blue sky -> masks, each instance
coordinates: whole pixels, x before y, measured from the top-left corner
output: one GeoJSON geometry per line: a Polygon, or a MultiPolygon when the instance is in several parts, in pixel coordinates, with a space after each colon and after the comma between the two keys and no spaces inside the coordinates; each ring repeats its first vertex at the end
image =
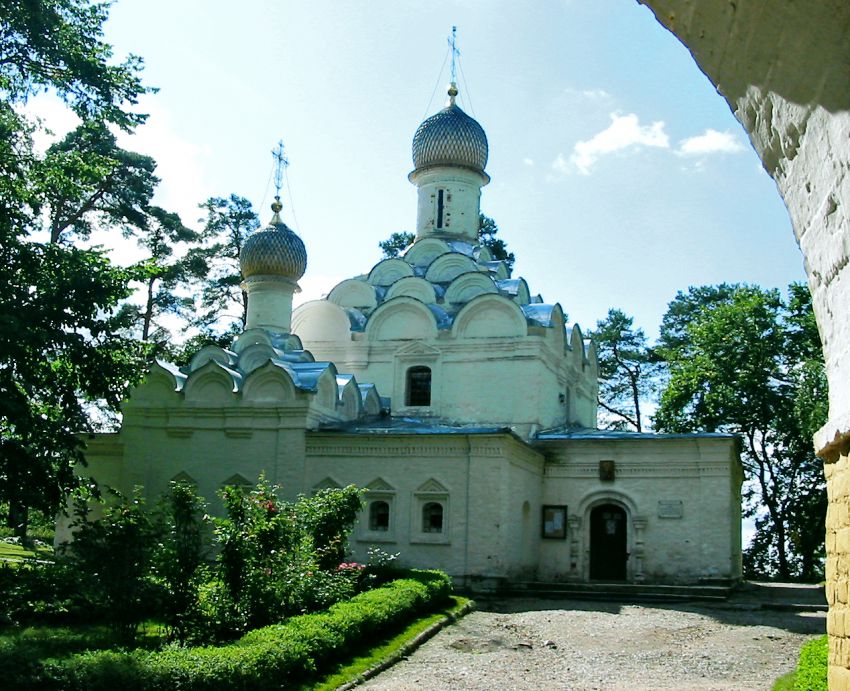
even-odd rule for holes
{"type": "Polygon", "coordinates": [[[489,138],[491,184],[483,190],[482,211],[493,217],[517,259],[515,271],[550,302],[559,301],[572,319],[588,329],[613,306],[635,315],[637,323],[653,336],[668,302],[687,285],[739,280],[778,288],[804,277],[801,258],[780,198],[730,111],[680,43],[657,24],[648,10],[629,0],[512,2],[475,0],[416,3],[384,0],[339,2],[180,0],[119,0],[113,8],[106,35],[119,56],[131,52],[145,57],[145,81],[160,92],[143,100],[150,122],[122,145],[152,154],[160,163],[160,201],[195,222],[198,204],[211,195],[239,194],[251,199],[264,221],[269,217],[271,150],[282,137],[288,156],[291,195],[284,189],[285,218],[304,238],[310,258],[302,297],[318,297],[341,278],[367,271],[380,258],[377,243],[395,231],[414,228],[416,195],[408,179],[411,137],[422,119],[442,107],[448,79],[446,36],[456,24],[462,65],[460,105],[480,121],[489,138]]]}

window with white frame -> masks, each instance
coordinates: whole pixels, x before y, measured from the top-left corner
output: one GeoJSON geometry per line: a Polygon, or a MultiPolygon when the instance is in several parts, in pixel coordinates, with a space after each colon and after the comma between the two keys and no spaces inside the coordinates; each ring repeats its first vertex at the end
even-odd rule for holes
{"type": "Polygon", "coordinates": [[[358,524],[357,539],[364,542],[394,542],[396,538],[396,520],[395,516],[396,492],[394,487],[381,478],[376,478],[365,487],[364,502],[364,509],[358,524]]]}
{"type": "Polygon", "coordinates": [[[449,506],[449,491],[443,484],[432,478],[420,486],[413,494],[411,525],[411,542],[417,543],[446,544],[450,543],[449,506]]]}

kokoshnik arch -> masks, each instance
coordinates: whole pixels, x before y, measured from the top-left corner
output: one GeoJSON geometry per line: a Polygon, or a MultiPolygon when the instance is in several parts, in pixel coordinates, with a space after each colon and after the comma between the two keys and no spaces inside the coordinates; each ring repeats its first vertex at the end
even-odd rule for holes
{"type": "Polygon", "coordinates": [[[830,636],[830,689],[850,689],[850,622],[848,600],[850,577],[850,322],[850,96],[850,5],[841,0],[796,3],[790,0],[643,0],[659,21],[689,49],[698,66],[714,84],[748,134],[767,172],[772,176],[787,207],[803,257],[824,350],[829,387],[829,420],[814,439],[816,451],[824,459],[829,498],[826,531],[827,565],[828,632],[830,636]]]}
{"type": "Polygon", "coordinates": [[[478,242],[480,197],[490,178],[486,171],[489,146],[483,127],[456,105],[457,87],[451,83],[447,106],[420,124],[413,138],[411,183],[417,188],[416,238],[400,257],[382,260],[368,271],[339,283],[325,298],[292,309],[292,296],[307,268],[307,247],[281,219],[278,199],[268,226],[247,238],[240,260],[248,304],[246,328],[227,349],[207,345],[184,368],[160,361],[126,401],[121,432],[97,437],[88,446],[89,473],[98,481],[125,491],[141,484],[151,498],[166,490],[170,480],[191,481],[207,499],[224,484],[251,485],[261,472],[292,496],[350,483],[365,488],[365,506],[350,547],[359,559],[375,544],[400,553],[403,564],[441,568],[467,586],[490,587],[519,580],[732,584],[741,577],[741,469],[736,438],[725,434],[645,434],[597,430],[597,368],[595,350],[576,324],[567,326],[561,304],[548,302],[478,242]]]}

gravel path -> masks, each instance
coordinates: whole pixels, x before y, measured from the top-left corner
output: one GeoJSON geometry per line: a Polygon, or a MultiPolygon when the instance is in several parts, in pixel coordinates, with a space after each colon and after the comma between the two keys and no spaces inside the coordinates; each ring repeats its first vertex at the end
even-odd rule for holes
{"type": "Polygon", "coordinates": [[[642,690],[770,689],[774,680],[794,667],[800,648],[807,639],[825,631],[825,613],[778,612],[744,607],[717,607],[696,605],[631,605],[601,602],[518,599],[489,603],[438,634],[407,659],[366,683],[365,688],[393,690],[497,689],[642,690]]]}

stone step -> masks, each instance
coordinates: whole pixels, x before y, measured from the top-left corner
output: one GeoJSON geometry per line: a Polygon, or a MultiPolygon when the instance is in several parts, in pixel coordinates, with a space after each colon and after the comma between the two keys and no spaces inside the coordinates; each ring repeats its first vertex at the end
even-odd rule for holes
{"type": "Polygon", "coordinates": [[[571,599],[594,599],[601,600],[670,602],[675,601],[710,601],[717,602],[727,600],[733,590],[733,587],[716,585],[671,585],[610,582],[577,583],[557,582],[523,582],[519,583],[504,584],[497,590],[497,595],[516,597],[526,596],[571,599]]]}

